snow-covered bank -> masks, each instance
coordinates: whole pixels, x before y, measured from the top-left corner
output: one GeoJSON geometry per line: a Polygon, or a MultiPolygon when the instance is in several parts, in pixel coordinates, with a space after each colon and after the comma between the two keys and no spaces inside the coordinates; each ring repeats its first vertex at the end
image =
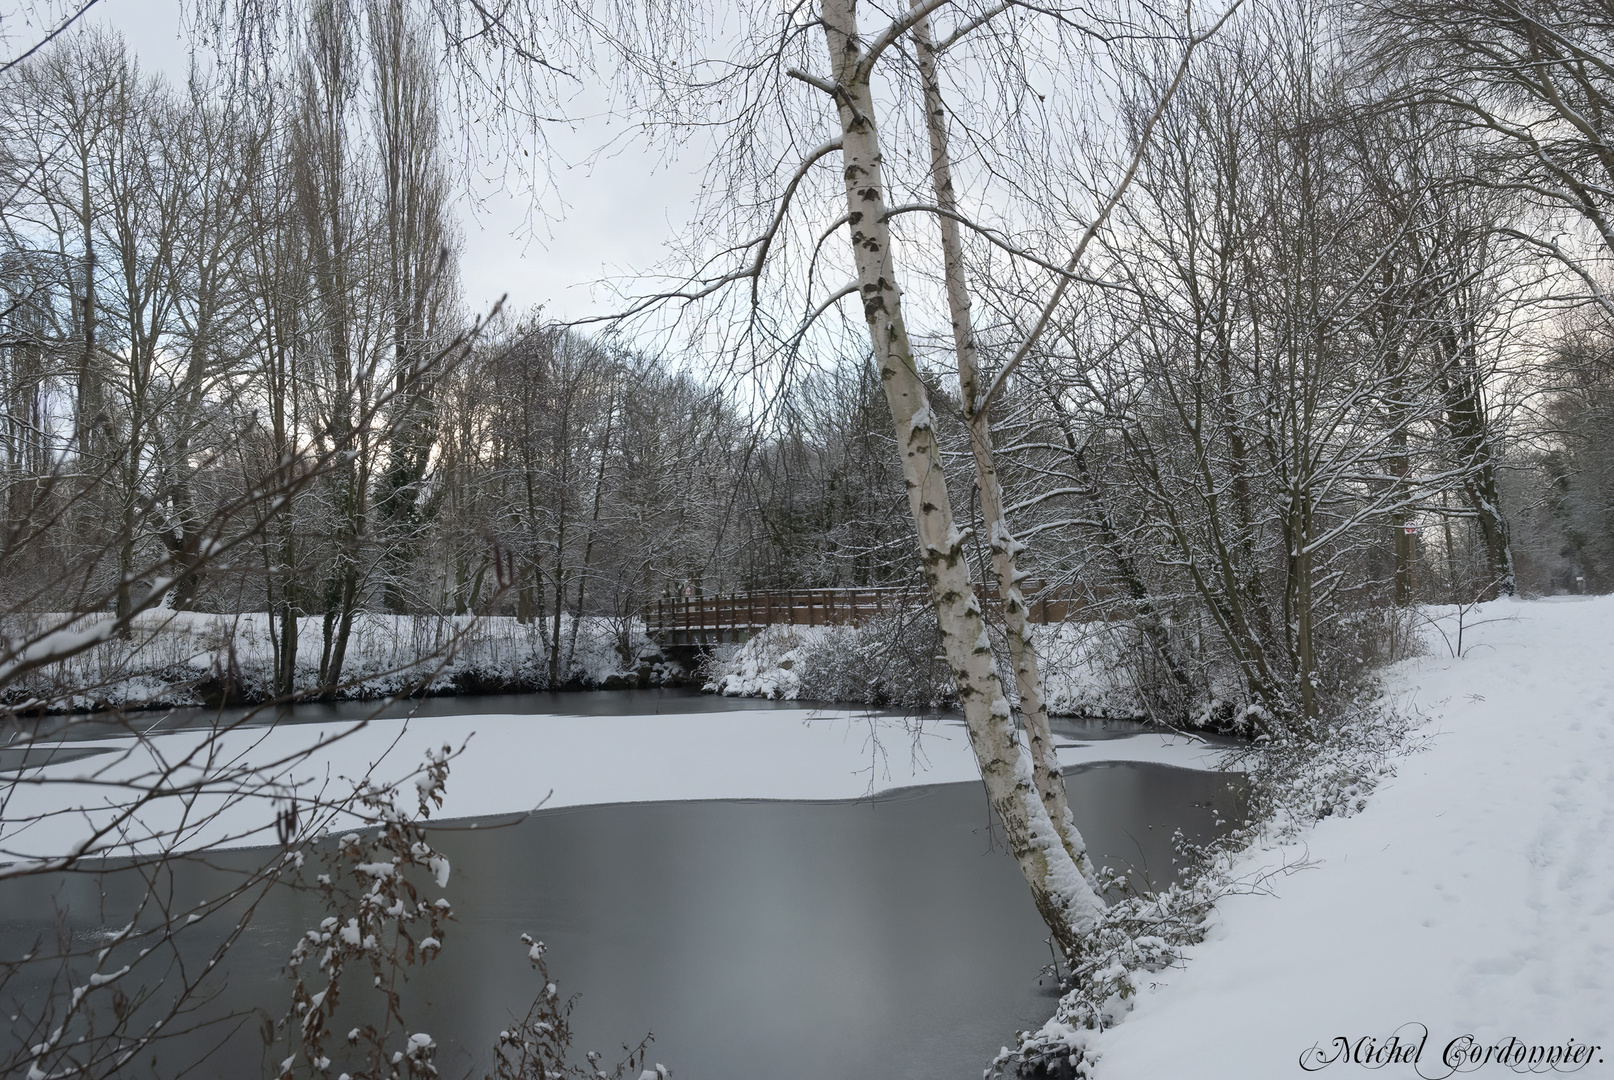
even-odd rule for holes
{"type": "MultiPolygon", "coordinates": [[[[862,625],[773,626],[749,639],[744,645],[709,662],[706,690],[731,696],[792,700],[801,698],[926,707],[953,699],[952,673],[937,660],[933,621],[926,613],[919,617],[884,617],[862,625]]],[[[1137,646],[1134,632],[1123,623],[1067,622],[1032,627],[1044,674],[1046,702],[1052,715],[1139,719],[1150,715],[1122,653],[1137,646]]]]}
{"type": "MultiPolygon", "coordinates": [[[[664,659],[638,619],[562,618],[559,636],[560,661],[556,677],[550,677],[554,623],[520,623],[509,617],[394,615],[367,612],[356,614],[336,698],[372,700],[406,692],[447,693],[480,690],[517,691],[565,686],[610,688],[659,685],[682,675],[682,670],[664,659]]],[[[276,650],[268,617],[261,612],[230,615],[155,609],[134,617],[129,638],[107,640],[72,658],[46,666],[7,685],[8,703],[30,700],[49,703],[51,711],[182,706],[222,700],[255,702],[271,699],[276,650]]],[[[85,634],[113,617],[105,613],[77,616],[62,614],[12,615],[0,620],[0,632],[8,641],[31,641],[43,634],[85,634]]],[[[299,619],[295,687],[300,695],[319,691],[323,641],[322,618],[299,619]]]]}
{"type": "MultiPolygon", "coordinates": [[[[848,799],[914,785],[975,780],[980,774],[961,723],[949,716],[917,720],[844,711],[789,710],[627,716],[469,715],[346,723],[306,723],[236,729],[214,739],[210,761],[262,765],[290,791],[301,780],[306,794],[326,778],[358,778],[373,764],[375,778],[393,783],[417,767],[427,752],[445,744],[465,751],[454,759],[440,818],[482,816],[604,803],[696,799],[848,799]],[[295,758],[308,747],[320,747],[304,761],[295,758]]],[[[14,823],[45,815],[21,832],[0,822],[0,848],[11,857],[45,858],[71,850],[106,814],[96,809],[110,791],[137,787],[161,761],[172,765],[204,750],[208,732],[189,730],[149,737],[142,745],[126,739],[73,742],[74,751],[103,750],[103,754],[33,770],[12,790],[3,818],[14,823]]],[[[262,800],[227,805],[222,791],[185,807],[173,799],[146,807],[129,840],[168,833],[186,819],[200,824],[182,839],[186,848],[273,842],[275,807],[262,800]]],[[[1189,738],[1142,733],[1129,737],[1063,744],[1059,755],[1066,766],[1105,761],[1153,762],[1192,768],[1214,768],[1221,753],[1189,738]]]]}
{"type": "Polygon", "coordinates": [[[1148,976],[1124,1021],[1088,1039],[1089,1073],[1099,1080],[1147,1080],[1190,1075],[1202,1080],[1323,1076],[1445,1077],[1457,1072],[1504,1076],[1510,1067],[1482,1061],[1487,1047],[1599,1047],[1553,1067],[1527,1061],[1514,1071],[1614,1075],[1614,734],[1614,597],[1490,604],[1465,616],[1462,657],[1454,657],[1456,612],[1442,614],[1443,634],[1430,634],[1431,655],[1398,665],[1385,681],[1392,699],[1427,716],[1427,724],[1358,815],[1327,818],[1291,841],[1248,852],[1233,866],[1233,874],[1252,881],[1281,868],[1257,893],[1219,899],[1205,941],[1189,950],[1187,963],[1148,976]],[[1383,1063],[1390,1038],[1423,1047],[1418,1060],[1383,1063]],[[1461,1055],[1477,1045],[1480,1062],[1461,1055]]]}

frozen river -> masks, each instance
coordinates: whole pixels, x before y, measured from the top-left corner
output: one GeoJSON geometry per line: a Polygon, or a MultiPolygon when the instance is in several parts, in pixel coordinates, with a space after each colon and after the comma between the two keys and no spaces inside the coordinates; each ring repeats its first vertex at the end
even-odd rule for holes
{"type": "MultiPolygon", "coordinates": [[[[541,781],[566,802],[493,830],[461,818],[433,831],[432,842],[452,859],[455,914],[439,958],[414,972],[405,998],[411,1025],[436,1037],[443,1076],[482,1075],[497,1032],[525,1010],[537,990],[518,939],[524,932],[548,942],[550,970],[564,994],[581,993],[573,1019],[575,1049],[611,1052],[654,1031],[651,1056],[690,1080],[973,1077],[1018,1028],[1039,1025],[1052,1011],[1052,989],[1037,978],[1049,958],[1046,936],[1014,864],[994,838],[980,783],[960,780],[955,721],[934,716],[934,731],[893,718],[809,716],[798,706],[627,692],[619,695],[572,695],[431,702],[409,725],[427,739],[479,717],[508,729],[565,719],[563,742],[636,730],[633,717],[657,719],[660,735],[715,740],[711,723],[785,724],[757,744],[734,744],[723,767],[736,773],[776,773],[787,798],[767,799],[745,785],[670,787],[632,746],[612,746],[611,766],[639,772],[625,786],[683,798],[623,798],[607,784],[593,800],[572,795],[567,772],[593,776],[590,755],[557,748],[541,781]],[[843,799],[842,764],[861,788],[843,799]],[[805,798],[818,773],[824,800],[805,798]]],[[[1203,841],[1239,815],[1238,777],[1152,760],[1103,761],[1107,749],[1135,759],[1187,751],[1131,725],[1060,725],[1065,752],[1084,761],[1069,770],[1076,820],[1100,864],[1134,869],[1160,884],[1174,875],[1172,833],[1203,841]]],[[[295,938],[323,916],[316,897],[284,889],[260,902],[246,937],[231,950],[212,1009],[285,1013],[288,989],[280,970],[295,938]]],[[[16,956],[64,910],[64,929],[81,937],[125,920],[142,887],[127,873],[108,876],[104,902],[87,879],[36,879],[0,887],[0,955],[16,956]]],[[[206,895],[226,874],[262,863],[264,848],[242,848],[179,865],[173,887],[182,895],[206,895]]],[[[224,1042],[202,1075],[263,1075],[269,1060],[254,1020],[224,1042]]],[[[280,719],[282,729],[347,722],[358,715],[343,705],[336,715],[317,706],[280,719]]],[[[456,764],[449,788],[489,787],[472,760],[456,764]]],[[[163,1057],[175,1062],[201,1046],[196,1039],[168,1047],[163,1057]]],[[[461,805],[508,810],[484,790],[461,805]]],[[[165,723],[177,733],[197,719],[176,716],[165,723]]],[[[210,943],[196,933],[196,956],[210,943]]]]}

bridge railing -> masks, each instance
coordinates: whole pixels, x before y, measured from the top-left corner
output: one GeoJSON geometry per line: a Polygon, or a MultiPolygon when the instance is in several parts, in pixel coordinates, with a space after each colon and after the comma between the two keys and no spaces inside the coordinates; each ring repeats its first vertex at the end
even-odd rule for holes
{"type": "MultiPolygon", "coordinates": [[[[734,593],[662,598],[645,611],[646,628],[651,637],[673,644],[717,643],[743,640],[769,625],[857,625],[872,617],[916,609],[929,601],[923,591],[900,588],[829,588],[734,593]]],[[[1062,622],[1082,605],[1076,593],[1067,587],[1048,588],[1041,582],[1027,580],[1021,591],[1027,598],[1031,623],[1062,622]]],[[[1000,600],[996,588],[976,590],[990,617],[1000,600]]]]}

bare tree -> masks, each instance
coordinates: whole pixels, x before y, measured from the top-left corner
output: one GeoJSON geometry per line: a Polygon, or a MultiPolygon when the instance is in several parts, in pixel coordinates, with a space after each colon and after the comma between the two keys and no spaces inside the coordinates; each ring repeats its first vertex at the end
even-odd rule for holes
{"type": "Polygon", "coordinates": [[[404,611],[404,576],[418,537],[425,503],[421,496],[434,442],[432,380],[419,371],[450,331],[455,319],[452,247],[456,241],[448,215],[448,184],[439,127],[440,106],[436,94],[435,74],[412,14],[397,0],[373,0],[368,14],[375,73],[380,166],[384,187],[384,286],[391,340],[388,361],[396,383],[414,388],[408,398],[398,402],[397,434],[390,442],[379,480],[377,506],[379,537],[385,549],[384,567],[387,608],[404,611]]]}
{"type": "Polygon", "coordinates": [[[1362,23],[1371,28],[1387,63],[1412,69],[1404,78],[1408,98],[1446,110],[1452,121],[1488,135],[1491,153],[1472,177],[1477,184],[1509,189],[1540,212],[1534,223],[1522,220],[1511,227],[1514,235],[1577,272],[1591,297],[1607,307],[1596,267],[1614,253],[1614,219],[1608,193],[1614,177],[1614,158],[1609,155],[1610,94],[1614,87],[1614,38],[1610,37],[1611,9],[1606,0],[1574,0],[1546,5],[1524,5],[1501,0],[1421,0],[1411,4],[1371,5],[1361,10],[1362,23]],[[1590,228],[1590,237],[1566,237],[1561,230],[1566,217],[1590,228]]]}
{"type": "MultiPolygon", "coordinates": [[[[885,170],[896,159],[880,134],[880,115],[893,109],[873,91],[876,71],[901,71],[885,63],[921,22],[948,4],[923,2],[867,33],[859,24],[857,4],[841,1],[801,10],[771,42],[757,23],[758,49],[720,83],[731,104],[710,106],[733,117],[736,170],[704,225],[740,216],[740,185],[766,208],[756,239],[719,249],[684,286],[629,305],[629,315],[639,315],[681,302],[714,305],[702,329],[728,318],[725,348],[741,353],[766,350],[789,361],[821,315],[850,294],[859,297],[893,429],[938,627],[990,798],[1044,917],[1064,950],[1074,951],[1101,906],[1073,857],[1083,850],[1074,828],[1055,827],[1049,806],[1065,824],[1034,660],[1022,626],[1016,654],[1038,755],[1022,747],[1007,690],[1000,682],[965,551],[970,534],[956,522],[937,432],[942,423],[910,342],[894,254],[896,219],[915,211],[956,219],[957,208],[892,201],[885,170]],[[778,114],[803,131],[823,131],[827,138],[813,149],[778,152],[799,162],[781,179],[778,196],[768,191],[778,161],[758,162],[757,149],[775,153],[765,127],[778,114]],[[805,269],[805,317],[799,330],[780,334],[762,303],[787,285],[794,265],[805,269]],[[818,300],[813,288],[827,239],[843,229],[847,232],[853,281],[818,300]],[[838,153],[842,206],[826,225],[796,225],[812,201],[829,197],[815,179],[819,165],[838,153]],[[786,73],[817,100],[784,97],[786,73]],[[784,253],[800,242],[808,258],[793,265],[784,253]],[[829,69],[811,35],[822,28],[829,69]]],[[[1126,189],[1135,164],[1102,197],[1063,268],[1014,243],[1009,251],[1055,273],[1055,284],[1019,354],[1006,361],[965,408],[979,435],[987,432],[987,407],[1024,361],[1063,295],[1076,266],[1126,189]]],[[[958,37],[993,29],[1039,18],[1035,12],[1007,6],[959,13],[958,37]]],[[[684,77],[664,103],[674,118],[714,100],[715,85],[684,77]]],[[[967,306],[961,288],[953,288],[953,322],[959,333],[966,376],[972,379],[967,306]]],[[[1002,550],[1012,598],[1016,571],[1007,556],[1015,544],[994,505],[998,528],[989,539],[1002,550]]],[[[997,504],[988,437],[979,440],[983,492],[997,504]]],[[[1178,77],[1205,27],[1179,34],[1178,77]]],[[[945,141],[936,143],[924,173],[944,182],[945,141]]],[[[943,262],[960,284],[956,244],[944,244],[943,262]]],[[[916,130],[926,146],[938,132],[924,120],[916,130]]]]}
{"type": "MultiPolygon", "coordinates": [[[[0,722],[5,728],[7,767],[0,782],[0,882],[101,881],[111,860],[136,889],[132,921],[109,942],[43,938],[31,949],[0,956],[0,983],[13,1000],[3,1071],[114,1076],[167,1041],[240,1020],[207,1011],[206,975],[241,937],[257,899],[283,877],[282,854],[193,901],[173,888],[179,857],[196,846],[272,839],[298,844],[353,805],[354,793],[306,786],[307,764],[329,752],[315,744],[247,765],[232,748],[255,720],[226,715],[180,750],[121,712],[94,718],[62,715],[97,687],[75,676],[73,662],[112,645],[136,653],[177,616],[164,605],[219,598],[203,584],[230,580],[260,552],[272,581],[294,580],[291,518],[313,493],[345,474],[365,440],[388,446],[428,373],[450,370],[463,359],[476,327],[439,337],[402,375],[357,401],[343,430],[314,429],[300,305],[306,295],[306,221],[297,221],[291,157],[276,157],[274,110],[258,124],[204,98],[175,95],[159,80],[145,80],[113,38],[71,38],[7,73],[4,94],[29,108],[30,125],[5,134],[8,194],[0,209],[8,256],[3,265],[10,397],[15,467],[0,574],[8,582],[0,624],[0,722]],[[91,731],[115,738],[115,749],[70,782],[43,766],[73,754],[62,746],[91,731]],[[204,970],[191,967],[201,938],[210,940],[204,970]]],[[[276,688],[292,693],[297,612],[282,596],[276,688]]]]}

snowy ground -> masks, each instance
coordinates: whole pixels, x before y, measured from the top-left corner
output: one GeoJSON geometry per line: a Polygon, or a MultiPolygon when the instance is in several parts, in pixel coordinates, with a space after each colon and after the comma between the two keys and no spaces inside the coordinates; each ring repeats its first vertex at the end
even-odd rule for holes
{"type": "MultiPolygon", "coordinates": [[[[1486,1047],[1557,1046],[1569,1063],[1520,1065],[1512,1071],[1614,1074],[1614,597],[1494,604],[1467,615],[1461,658],[1454,658],[1441,634],[1431,634],[1433,655],[1403,664],[1390,675],[1390,691],[1429,715],[1420,751],[1402,759],[1359,816],[1324,820],[1298,844],[1246,856],[1244,873],[1304,862],[1310,867],[1270,879],[1270,895],[1231,896],[1219,901],[1213,929],[1183,968],[1158,973],[1129,1016],[1094,1040],[1097,1080],[1241,1080],[1307,1076],[1447,1077],[1455,1072],[1507,1076],[1509,1066],[1484,1061],[1486,1047]],[[1428,1035],[1418,1062],[1362,1062],[1392,1038],[1418,1045],[1428,1035]],[[1477,1045],[1479,1064],[1462,1052],[1477,1045]]],[[[1455,648],[1455,614],[1441,623],[1455,648]]]]}
{"type": "MultiPolygon", "coordinates": [[[[29,643],[27,653],[48,654],[88,638],[97,642],[90,649],[7,683],[7,698],[47,703],[53,712],[201,705],[204,685],[251,702],[271,699],[276,645],[268,616],[261,612],[225,615],[158,608],[133,617],[127,640],[110,635],[114,622],[110,613],[9,615],[0,618],[0,640],[29,643]]],[[[337,697],[370,700],[413,691],[425,683],[430,692],[452,692],[464,681],[510,689],[540,689],[551,685],[549,660],[553,623],[522,623],[504,616],[393,615],[362,611],[355,616],[337,697]]],[[[638,619],[588,618],[562,617],[558,684],[582,686],[657,685],[683,673],[662,659],[638,619]]],[[[295,681],[299,694],[319,690],[323,634],[321,617],[300,618],[295,681]]]]}
{"type": "MultiPolygon", "coordinates": [[[[394,783],[419,766],[427,751],[445,744],[465,751],[452,762],[445,805],[434,817],[475,817],[549,808],[620,802],[701,799],[847,799],[907,786],[977,779],[979,772],[961,723],[946,717],[914,720],[856,712],[784,710],[624,716],[496,715],[438,716],[356,723],[303,723],[241,728],[214,739],[210,760],[213,769],[256,763],[306,793],[324,783],[342,791],[374,761],[376,778],[394,783]],[[294,759],[310,747],[319,747],[305,760],[294,759]]],[[[207,744],[206,731],[185,730],[151,737],[136,748],[132,740],[73,741],[72,752],[108,752],[24,773],[0,813],[0,848],[6,859],[51,857],[73,849],[107,813],[96,808],[105,798],[136,791],[162,762],[182,781],[207,744]]],[[[183,827],[185,821],[201,823],[184,832],[183,847],[274,843],[274,806],[265,798],[237,804],[210,820],[225,798],[205,795],[188,806],[171,799],[146,809],[131,841],[183,827]]],[[[1197,740],[1153,734],[1065,744],[1059,754],[1066,765],[1108,760],[1154,762],[1198,768],[1211,768],[1221,754],[1197,740]]]]}

